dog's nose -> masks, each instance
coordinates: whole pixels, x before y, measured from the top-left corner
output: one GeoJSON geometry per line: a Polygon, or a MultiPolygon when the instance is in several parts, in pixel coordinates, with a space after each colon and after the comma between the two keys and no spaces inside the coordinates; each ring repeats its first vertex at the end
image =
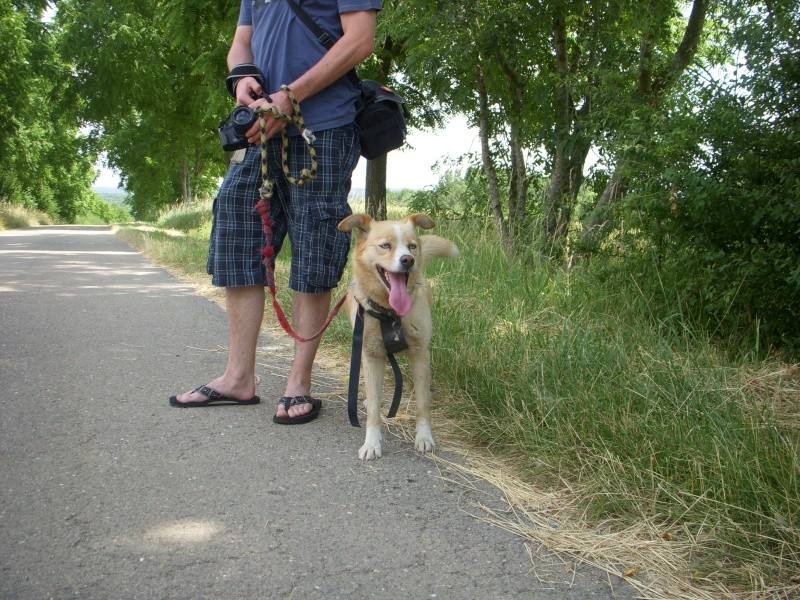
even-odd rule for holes
{"type": "Polygon", "coordinates": [[[399,261],[402,267],[407,270],[414,266],[415,260],[413,256],[409,254],[407,254],[400,257],[399,261]]]}

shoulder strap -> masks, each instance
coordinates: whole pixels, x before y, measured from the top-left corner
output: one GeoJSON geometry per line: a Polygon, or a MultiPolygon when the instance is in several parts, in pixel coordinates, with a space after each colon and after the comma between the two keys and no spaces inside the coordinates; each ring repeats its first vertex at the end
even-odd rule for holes
{"type": "MultiPolygon", "coordinates": [[[[304,24],[317,38],[320,44],[329,50],[334,44],[333,38],[319,26],[295,0],[287,0],[287,3],[304,24]]],[[[360,88],[361,81],[357,74],[355,69],[351,69],[346,75],[350,81],[356,88],[360,88]]]]}

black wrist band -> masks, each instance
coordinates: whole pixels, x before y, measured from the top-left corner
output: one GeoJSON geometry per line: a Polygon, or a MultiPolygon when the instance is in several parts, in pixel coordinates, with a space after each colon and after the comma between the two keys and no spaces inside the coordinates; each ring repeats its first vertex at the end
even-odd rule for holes
{"type": "Polygon", "coordinates": [[[256,79],[262,87],[262,93],[266,93],[266,82],[264,77],[260,70],[255,64],[249,63],[243,63],[234,66],[226,79],[226,86],[229,93],[232,97],[236,97],[235,89],[238,81],[245,77],[252,77],[256,79]]]}

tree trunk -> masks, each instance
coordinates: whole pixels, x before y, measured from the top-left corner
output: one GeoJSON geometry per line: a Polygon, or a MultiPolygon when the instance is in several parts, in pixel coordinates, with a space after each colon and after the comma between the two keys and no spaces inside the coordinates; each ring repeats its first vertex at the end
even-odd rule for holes
{"type": "MultiPolygon", "coordinates": [[[[387,194],[386,186],[388,154],[367,163],[365,190],[365,211],[376,220],[385,220],[387,216],[387,208],[386,204],[387,194]]],[[[402,53],[402,44],[397,45],[391,36],[387,36],[383,42],[381,51],[378,55],[380,60],[380,70],[383,80],[388,79],[392,69],[392,62],[395,56],[402,53]]]]}
{"type": "Polygon", "coordinates": [[[549,184],[546,192],[544,212],[542,216],[540,231],[541,231],[541,244],[543,252],[547,255],[558,254],[556,247],[566,234],[569,212],[565,207],[563,201],[568,175],[567,161],[561,149],[556,149],[551,171],[549,184]]]}
{"type": "Polygon", "coordinates": [[[491,153],[489,141],[489,116],[488,99],[481,67],[476,65],[479,103],[478,114],[482,161],[484,172],[487,178],[489,199],[492,210],[501,238],[502,245],[507,248],[509,244],[509,231],[503,212],[497,176],[491,153]]]}
{"type": "Polygon", "coordinates": [[[195,156],[194,167],[192,175],[192,179],[194,183],[193,188],[196,188],[201,176],[203,172],[204,166],[201,153],[199,148],[195,148],[195,156]]]}
{"type": "Polygon", "coordinates": [[[365,211],[376,220],[386,220],[386,182],[387,164],[388,154],[376,159],[367,162],[365,193],[365,211]]]}
{"type": "Polygon", "coordinates": [[[553,41],[556,69],[561,80],[555,92],[555,102],[556,118],[554,136],[554,148],[550,179],[545,199],[544,209],[540,226],[540,244],[543,252],[547,257],[560,254],[559,246],[566,235],[571,210],[569,205],[565,205],[564,201],[569,184],[569,170],[567,150],[572,120],[572,103],[567,85],[569,72],[566,21],[566,8],[562,6],[556,8],[553,18],[553,41]]]}
{"type": "Polygon", "coordinates": [[[523,119],[525,99],[525,86],[520,80],[519,75],[508,63],[502,53],[497,48],[493,57],[509,81],[509,96],[511,100],[506,110],[509,134],[510,170],[508,192],[508,230],[510,239],[516,240],[527,228],[527,198],[529,183],[524,153],[524,139],[521,133],[523,125],[523,119]]]}
{"type": "Polygon", "coordinates": [[[618,199],[626,194],[626,179],[622,174],[622,165],[617,165],[613,174],[606,185],[580,235],[580,245],[582,253],[591,252],[600,243],[607,233],[608,225],[608,208],[618,199]]]}
{"type": "Polygon", "coordinates": [[[546,210],[542,218],[541,230],[543,251],[550,256],[559,255],[568,232],[574,206],[585,177],[583,171],[586,160],[590,147],[590,140],[581,136],[573,136],[575,146],[571,155],[557,149],[553,163],[550,180],[546,193],[545,205],[546,210]]]}
{"type": "Polygon", "coordinates": [[[190,204],[192,199],[192,188],[191,177],[188,162],[188,160],[184,157],[182,161],[181,174],[181,200],[184,205],[190,204]]]}
{"type": "Polygon", "coordinates": [[[529,184],[524,156],[523,143],[518,128],[514,123],[510,121],[510,143],[511,169],[509,185],[509,201],[508,220],[510,236],[515,239],[526,229],[527,221],[527,195],[529,184]]]}

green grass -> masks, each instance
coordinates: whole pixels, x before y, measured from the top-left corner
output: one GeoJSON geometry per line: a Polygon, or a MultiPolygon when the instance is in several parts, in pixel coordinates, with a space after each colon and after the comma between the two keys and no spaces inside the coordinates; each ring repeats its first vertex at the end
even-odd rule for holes
{"type": "MultiPolygon", "coordinates": [[[[427,267],[435,298],[435,326],[433,352],[435,396],[449,398],[445,409],[470,441],[506,458],[523,477],[539,486],[569,487],[576,492],[575,509],[599,523],[620,529],[646,520],[667,539],[694,540],[689,578],[698,585],[726,586],[730,593],[768,589],[773,597],[784,597],[800,570],[800,369],[714,339],[684,316],[679,299],[671,298],[668,276],[644,256],[632,262],[610,258],[601,263],[582,263],[569,272],[509,259],[500,248],[490,224],[441,221],[434,232],[456,241],[463,255],[455,261],[440,260],[427,267]]],[[[207,247],[208,206],[163,215],[158,223],[169,229],[185,229],[180,236],[125,228],[123,235],[159,261],[189,273],[203,272],[207,247]]],[[[350,337],[349,324],[338,318],[325,338],[345,348],[350,337]]],[[[284,307],[288,306],[284,257],[277,277],[284,307]]],[[[404,213],[404,207],[390,207],[390,216],[404,213]]]]}
{"type": "Polygon", "coordinates": [[[209,201],[204,203],[189,205],[180,205],[162,212],[156,220],[156,225],[162,228],[176,230],[192,234],[196,237],[204,238],[207,242],[211,227],[211,205],[209,201]]]}
{"type": "Polygon", "coordinates": [[[198,203],[191,206],[179,206],[163,211],[153,224],[136,223],[126,224],[119,230],[118,235],[139,249],[155,262],[169,267],[185,276],[194,277],[204,274],[208,251],[208,241],[211,225],[210,203],[198,203]]]}
{"type": "MultiPolygon", "coordinates": [[[[132,221],[129,209],[118,202],[111,202],[102,198],[99,194],[91,193],[80,204],[80,211],[70,223],[81,225],[99,225],[128,222],[132,221]]],[[[7,203],[0,197],[0,230],[25,228],[40,225],[51,225],[62,220],[41,210],[16,204],[7,203]]]]}

